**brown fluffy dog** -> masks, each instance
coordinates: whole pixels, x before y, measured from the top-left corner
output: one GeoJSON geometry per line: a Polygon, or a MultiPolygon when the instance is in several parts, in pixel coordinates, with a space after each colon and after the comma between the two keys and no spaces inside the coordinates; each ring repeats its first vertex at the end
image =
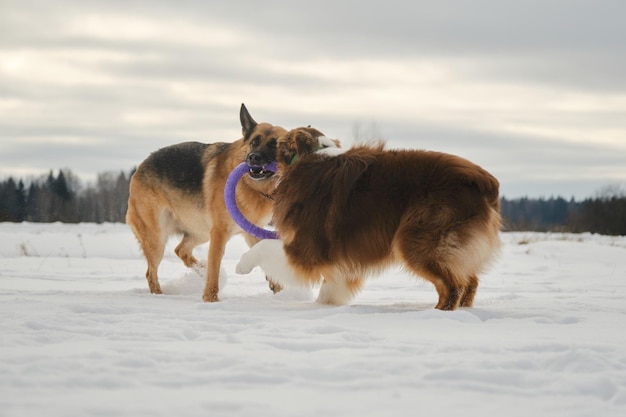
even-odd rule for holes
{"type": "MultiPolygon", "coordinates": [[[[138,239],[148,264],[146,276],[151,293],[161,294],[157,273],[167,240],[171,235],[182,234],[182,240],[174,251],[187,267],[197,266],[198,262],[191,252],[196,246],[209,241],[208,260],[203,300],[211,302],[218,301],[220,267],[226,244],[232,235],[242,232],[227,211],[224,200],[224,189],[227,178],[233,169],[246,159],[250,165],[263,166],[275,160],[277,138],[285,134],[285,129],[265,123],[256,124],[242,103],[240,114],[243,137],[231,143],[221,143],[207,144],[195,142],[187,142],[174,145],[156,151],[141,163],[130,182],[130,195],[126,220],[138,239]]],[[[236,190],[237,201],[242,212],[252,222],[259,225],[266,225],[270,219],[272,204],[270,195],[275,187],[275,179],[272,172],[260,168],[251,170],[239,183],[236,190]]],[[[246,242],[251,246],[258,241],[253,237],[244,233],[246,242]]]]}
{"type": "Polygon", "coordinates": [[[281,240],[262,240],[242,257],[236,271],[245,274],[258,265],[274,280],[286,284],[297,282],[312,285],[322,281],[318,302],[332,304],[346,304],[359,291],[366,277],[396,263],[433,283],[440,298],[435,308],[446,310],[472,306],[479,281],[478,276],[492,260],[500,247],[499,183],[491,174],[469,161],[449,154],[415,150],[384,150],[382,145],[356,146],[340,154],[332,149],[320,150],[329,141],[316,129],[299,128],[293,130],[278,140],[279,181],[275,194],[273,221],[281,240]]]}

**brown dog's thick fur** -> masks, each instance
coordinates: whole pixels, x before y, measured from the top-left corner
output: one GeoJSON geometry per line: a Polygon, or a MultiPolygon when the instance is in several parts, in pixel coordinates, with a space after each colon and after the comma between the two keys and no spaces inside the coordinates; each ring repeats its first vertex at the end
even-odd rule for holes
{"type": "Polygon", "coordinates": [[[333,155],[324,151],[318,152],[320,132],[313,129],[302,128],[293,130],[278,140],[279,183],[274,195],[275,200],[273,221],[281,239],[284,254],[277,253],[275,241],[262,241],[243,256],[237,268],[239,272],[247,272],[259,264],[268,275],[280,282],[296,281],[311,285],[323,281],[318,301],[331,304],[345,304],[359,291],[366,277],[396,263],[433,283],[440,298],[435,308],[446,310],[472,306],[479,281],[478,276],[488,265],[500,248],[499,183],[491,174],[473,163],[459,157],[443,153],[415,150],[385,150],[383,145],[365,145],[352,147],[342,154],[333,155]]]}
{"type": "MultiPolygon", "coordinates": [[[[209,241],[208,260],[203,300],[211,302],[218,300],[220,267],[226,244],[230,237],[242,231],[233,221],[226,208],[224,200],[224,189],[227,178],[233,169],[242,162],[248,160],[249,164],[263,166],[275,160],[277,138],[285,134],[285,129],[265,123],[256,124],[242,103],[240,114],[243,137],[231,143],[221,143],[207,144],[195,142],[185,142],[158,150],[141,163],[130,182],[130,195],[126,219],[138,240],[148,263],[146,277],[151,293],[161,294],[161,289],[157,274],[167,240],[171,235],[178,234],[183,238],[174,251],[187,267],[197,266],[198,262],[192,253],[194,247],[209,241]]],[[[259,168],[244,176],[237,186],[236,195],[239,208],[251,222],[263,226],[270,220],[272,204],[270,196],[275,187],[275,177],[269,172],[259,168]]],[[[256,238],[244,233],[247,242],[250,246],[257,242],[256,238]]]]}

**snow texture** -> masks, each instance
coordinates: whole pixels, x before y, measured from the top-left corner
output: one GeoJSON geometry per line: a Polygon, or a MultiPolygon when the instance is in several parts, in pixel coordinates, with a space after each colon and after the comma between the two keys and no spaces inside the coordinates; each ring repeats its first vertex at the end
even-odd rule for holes
{"type": "MultiPolygon", "coordinates": [[[[272,295],[259,268],[248,275],[235,275],[235,266],[247,247],[239,236],[229,242],[223,264],[221,302],[202,303],[203,278],[195,271],[187,269],[172,253],[177,241],[171,240],[159,272],[165,295],[150,295],[144,276],[146,266],[132,233],[123,224],[0,224],[0,416],[187,416],[452,416],[626,416],[626,238],[591,235],[503,233],[504,251],[493,269],[482,278],[473,308],[447,312],[433,310],[437,295],[430,283],[410,277],[400,270],[391,270],[369,281],[350,306],[335,307],[316,304],[313,291],[294,290],[272,295]]],[[[196,257],[206,260],[206,245],[197,249],[196,257]]]]}

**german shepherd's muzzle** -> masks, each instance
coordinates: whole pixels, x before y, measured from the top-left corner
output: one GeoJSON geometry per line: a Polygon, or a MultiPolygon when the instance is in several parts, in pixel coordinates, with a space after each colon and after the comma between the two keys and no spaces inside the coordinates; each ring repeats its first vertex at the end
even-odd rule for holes
{"type": "Polygon", "coordinates": [[[276,156],[276,143],[267,143],[266,146],[262,147],[257,144],[261,141],[255,138],[251,142],[251,152],[247,155],[246,160],[247,165],[250,167],[249,172],[249,177],[254,180],[264,180],[268,179],[274,175],[273,171],[266,170],[264,167],[274,161],[276,156]]]}

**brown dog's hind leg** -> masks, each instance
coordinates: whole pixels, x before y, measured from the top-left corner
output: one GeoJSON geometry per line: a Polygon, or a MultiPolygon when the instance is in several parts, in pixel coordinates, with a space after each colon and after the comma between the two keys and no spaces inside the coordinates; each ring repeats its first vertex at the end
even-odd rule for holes
{"type": "Polygon", "coordinates": [[[461,299],[460,306],[463,307],[472,307],[475,295],[479,284],[479,280],[477,276],[474,275],[469,278],[468,284],[461,299]]]}
{"type": "Polygon", "coordinates": [[[436,308],[442,310],[455,310],[459,305],[460,300],[463,293],[463,289],[456,287],[448,287],[447,294],[444,298],[440,296],[439,301],[436,308]]]}
{"type": "Polygon", "coordinates": [[[458,307],[465,290],[465,279],[459,278],[450,262],[454,261],[446,245],[445,240],[440,238],[438,233],[427,233],[418,227],[408,227],[397,234],[397,249],[407,269],[411,271],[434,284],[439,296],[438,302],[435,308],[442,310],[454,310],[458,307]]]}
{"type": "Polygon", "coordinates": [[[427,251],[412,250],[411,246],[404,247],[400,246],[400,252],[407,268],[417,275],[433,283],[439,296],[439,300],[435,308],[441,310],[454,310],[458,307],[465,290],[465,286],[463,280],[459,280],[454,274],[451,269],[445,266],[445,261],[440,261],[436,259],[432,259],[432,255],[427,251]],[[424,262],[424,260],[430,256],[432,260],[424,262]]]}
{"type": "Polygon", "coordinates": [[[442,310],[453,310],[457,308],[462,295],[463,295],[463,288],[455,285],[451,285],[449,280],[441,278],[441,275],[426,271],[421,270],[416,273],[431,282],[432,282],[436,289],[439,297],[438,302],[435,308],[442,310]]]}

